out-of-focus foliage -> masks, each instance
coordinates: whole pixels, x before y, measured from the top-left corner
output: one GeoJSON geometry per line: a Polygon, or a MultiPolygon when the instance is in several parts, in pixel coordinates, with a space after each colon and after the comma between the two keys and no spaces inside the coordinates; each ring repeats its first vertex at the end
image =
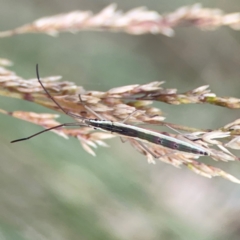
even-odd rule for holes
{"type": "MultiPolygon", "coordinates": [[[[40,130],[35,125],[12,118],[6,115],[1,115],[1,134],[0,229],[1,238],[12,239],[209,239],[238,239],[239,186],[223,180],[202,178],[188,171],[176,169],[158,162],[155,166],[148,164],[144,158],[130,147],[127,143],[123,144],[119,141],[108,141],[110,149],[96,149],[97,157],[90,156],[83,151],[75,139],[67,141],[51,133],[46,134],[27,142],[10,145],[11,140],[29,135],[40,130]]],[[[1,39],[1,57],[10,59],[15,63],[14,70],[25,79],[35,77],[35,63],[41,66],[43,76],[59,74],[88,90],[106,91],[111,88],[131,84],[145,84],[151,81],[166,81],[166,88],[177,88],[181,93],[207,84],[219,96],[231,96],[239,99],[240,75],[239,60],[239,32],[222,27],[212,32],[205,32],[190,26],[182,26],[177,29],[174,37],[146,35],[137,37],[123,33],[97,32],[81,32],[74,35],[62,33],[57,39],[40,34],[15,36],[1,39]]],[[[0,25],[1,31],[13,29],[42,17],[80,9],[84,11],[89,10],[96,13],[112,2],[106,1],[26,1],[9,1],[1,2],[0,15],[0,25]]],[[[223,108],[207,105],[166,105],[162,103],[156,106],[167,114],[167,121],[196,128],[217,129],[239,118],[238,110],[223,108]]],[[[119,7],[126,11],[143,5],[161,14],[174,11],[185,4],[192,6],[193,2],[153,1],[141,2],[119,1],[119,7]]],[[[12,112],[17,111],[49,112],[47,109],[25,101],[1,97],[1,108],[12,112]]],[[[230,13],[238,11],[238,1],[229,1],[215,7],[215,2],[208,2],[203,5],[208,8],[218,8],[230,13]]],[[[219,163],[215,164],[239,177],[239,163],[223,164],[219,163]]],[[[68,118],[63,117],[62,123],[68,118]]],[[[161,132],[163,127],[157,127],[161,132]]],[[[201,158],[205,163],[209,161],[201,158]]]]}

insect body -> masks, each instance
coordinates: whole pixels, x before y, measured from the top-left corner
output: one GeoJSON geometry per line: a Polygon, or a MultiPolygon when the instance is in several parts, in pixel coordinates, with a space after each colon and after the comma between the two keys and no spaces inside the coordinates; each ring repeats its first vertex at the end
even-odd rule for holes
{"type": "Polygon", "coordinates": [[[195,144],[194,144],[168,136],[164,134],[153,131],[135,126],[122,123],[109,121],[105,120],[89,119],[85,119],[84,121],[87,125],[103,130],[110,132],[115,133],[129,137],[131,137],[142,141],[149,142],[166,147],[172,149],[176,150],[205,156],[210,154],[203,148],[195,144]]]}
{"type": "MultiPolygon", "coordinates": [[[[167,136],[167,135],[150,130],[135,126],[123,123],[109,121],[107,120],[92,119],[88,119],[78,115],[68,112],[60,106],[60,104],[52,97],[48,91],[43,85],[39,77],[38,69],[38,65],[36,66],[37,76],[38,80],[44,90],[48,96],[62,111],[68,115],[76,118],[81,120],[81,122],[67,123],[61,124],[45,130],[39,132],[28,137],[15,140],[10,143],[12,143],[26,140],[48,131],[62,127],[71,126],[87,126],[113,133],[132,138],[145,142],[152,143],[166,147],[172,149],[184,152],[191,153],[203,156],[209,155],[209,153],[202,147],[196,144],[177,139],[173,137],[167,136]]],[[[95,115],[100,118],[97,113],[96,113],[88,107],[86,105],[85,108],[92,112],[95,115]]]]}

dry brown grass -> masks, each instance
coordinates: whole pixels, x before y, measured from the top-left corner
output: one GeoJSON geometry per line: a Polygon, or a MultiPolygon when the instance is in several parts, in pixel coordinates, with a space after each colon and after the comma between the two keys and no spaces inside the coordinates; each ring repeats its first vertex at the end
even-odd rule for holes
{"type": "MultiPolygon", "coordinates": [[[[152,124],[167,125],[179,130],[190,132],[186,135],[165,133],[166,134],[185,141],[192,141],[188,139],[199,139],[194,143],[205,147],[210,154],[210,157],[215,160],[228,161],[239,160],[239,158],[233,155],[228,149],[240,149],[239,131],[240,119],[218,129],[207,130],[201,129],[193,129],[186,126],[177,125],[165,122],[161,110],[150,106],[155,101],[162,101],[169,104],[185,104],[190,103],[194,104],[199,103],[220,105],[229,108],[239,108],[239,99],[224,97],[218,97],[208,89],[208,86],[203,86],[185,93],[178,94],[176,89],[163,89],[163,82],[154,82],[143,85],[132,85],[115,88],[105,92],[93,91],[87,91],[81,86],[76,86],[73,82],[59,81],[59,76],[41,78],[45,87],[65,110],[75,114],[78,114],[86,118],[97,118],[91,112],[87,111],[79,99],[79,93],[84,103],[103,118],[114,122],[123,120],[136,110],[141,110],[135,114],[128,120],[128,124],[152,124]]],[[[240,183],[238,179],[217,168],[195,161],[199,156],[169,149],[151,143],[147,144],[148,152],[135,138],[127,138],[132,146],[147,157],[149,163],[156,163],[151,152],[158,156],[160,160],[178,167],[183,164],[196,173],[206,177],[220,176],[237,183],[240,183]]],[[[25,80],[12,71],[8,70],[7,65],[10,65],[10,61],[1,58],[0,79],[0,95],[27,100],[61,112],[53,101],[49,99],[36,79],[25,80]]],[[[65,138],[72,137],[78,138],[84,149],[91,154],[95,155],[94,149],[99,145],[106,146],[105,139],[111,138],[117,136],[112,134],[95,130],[89,127],[82,127],[74,129],[59,128],[52,131],[65,138]]],[[[1,110],[1,113],[7,114],[17,118],[37,124],[45,128],[49,128],[59,124],[55,119],[59,116],[55,114],[40,114],[29,112],[16,111],[12,112],[1,110]]]]}
{"type": "Polygon", "coordinates": [[[45,33],[54,36],[61,32],[70,32],[75,33],[79,31],[104,31],[125,32],[136,35],[143,34],[162,34],[171,37],[174,35],[174,27],[193,26],[205,30],[214,30],[219,27],[224,26],[228,26],[235,30],[240,30],[240,13],[235,13],[225,14],[222,10],[218,9],[204,8],[199,4],[195,4],[191,6],[185,6],[178,9],[171,13],[161,15],[155,11],[150,11],[145,7],[141,7],[133,9],[125,13],[117,9],[117,4],[112,4],[96,14],[91,11],[78,11],[42,18],[37,20],[30,24],[25,25],[9,31],[0,32],[0,37],[8,37],[13,35],[29,33],[45,33]]]}
{"type": "MultiPolygon", "coordinates": [[[[161,110],[150,106],[155,100],[171,104],[211,104],[229,108],[240,108],[240,99],[229,97],[219,97],[209,89],[209,86],[204,86],[179,94],[176,89],[163,89],[163,82],[153,82],[143,85],[132,85],[119,87],[105,92],[93,91],[87,91],[81,86],[76,86],[73,82],[59,81],[59,76],[41,78],[43,84],[65,110],[89,118],[97,118],[90,112],[79,102],[79,93],[84,103],[103,118],[114,122],[123,120],[136,110],[141,110],[128,120],[128,124],[152,124],[167,125],[178,130],[189,132],[184,136],[180,134],[166,134],[185,141],[198,138],[195,143],[205,147],[213,160],[227,161],[240,160],[227,149],[240,149],[240,139],[239,134],[240,120],[238,119],[218,129],[196,129],[165,122],[161,110]]],[[[192,6],[182,7],[171,13],[161,15],[154,11],[150,11],[143,7],[137,8],[125,13],[117,9],[116,4],[112,4],[95,15],[90,11],[78,11],[42,18],[18,28],[0,33],[0,37],[9,37],[17,34],[40,33],[55,35],[61,32],[96,31],[103,31],[126,32],[130,34],[163,34],[170,37],[174,35],[174,28],[193,26],[205,30],[213,30],[221,26],[227,26],[238,31],[240,27],[240,13],[225,14],[219,9],[202,8],[199,3],[192,6]]],[[[0,59],[0,95],[27,100],[61,112],[55,104],[48,98],[36,79],[26,80],[6,68],[12,63],[6,59],[0,59]]],[[[149,163],[155,163],[152,153],[158,155],[160,160],[175,166],[185,165],[195,172],[206,177],[220,176],[237,183],[240,181],[220,169],[195,161],[199,156],[182,152],[175,152],[162,146],[149,143],[147,147],[149,151],[133,138],[127,139],[138,151],[146,156],[149,163]]],[[[65,138],[72,137],[78,138],[84,149],[91,154],[95,156],[94,147],[107,145],[103,140],[117,136],[110,133],[96,131],[88,127],[74,129],[59,128],[52,131],[65,138]]],[[[40,114],[29,112],[16,111],[12,112],[1,110],[2,113],[40,125],[45,128],[49,128],[59,124],[56,120],[57,114],[40,114]]]]}

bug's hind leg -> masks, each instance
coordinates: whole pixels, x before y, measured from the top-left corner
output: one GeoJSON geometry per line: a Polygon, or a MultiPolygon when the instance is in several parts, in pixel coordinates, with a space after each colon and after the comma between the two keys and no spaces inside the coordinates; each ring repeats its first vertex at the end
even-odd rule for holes
{"type": "Polygon", "coordinates": [[[143,143],[137,140],[136,140],[139,144],[141,148],[152,156],[156,159],[159,159],[163,157],[167,157],[173,155],[177,153],[177,151],[173,151],[167,154],[162,155],[158,155],[153,152],[143,143]]]}
{"type": "Polygon", "coordinates": [[[197,138],[191,139],[186,136],[186,134],[184,134],[172,127],[166,124],[163,126],[165,126],[174,131],[188,140],[192,141],[196,141],[201,140],[201,138],[197,138]]]}

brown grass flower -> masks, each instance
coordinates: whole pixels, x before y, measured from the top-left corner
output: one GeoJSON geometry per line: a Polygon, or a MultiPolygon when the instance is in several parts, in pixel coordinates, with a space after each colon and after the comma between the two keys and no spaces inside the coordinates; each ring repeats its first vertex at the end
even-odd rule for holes
{"type": "MultiPolygon", "coordinates": [[[[220,102],[225,101],[224,107],[232,108],[237,106],[233,104],[232,98],[224,98],[218,97],[205,86],[180,94],[174,89],[166,89],[162,88],[163,82],[153,82],[142,85],[137,84],[111,89],[105,92],[95,91],[87,91],[82,87],[66,81],[59,81],[60,76],[44,77],[41,80],[45,87],[59,104],[67,111],[85,118],[97,118],[94,114],[86,109],[85,104],[104,119],[119,123],[129,117],[126,124],[154,124],[165,125],[178,130],[190,132],[188,134],[184,134],[176,132],[175,134],[163,133],[177,139],[198,145],[206,149],[212,159],[220,161],[230,161],[239,160],[239,158],[233,155],[228,149],[240,149],[239,130],[240,121],[237,120],[219,129],[207,130],[190,128],[186,126],[175,125],[164,121],[161,110],[152,106],[153,101],[162,101],[171,104],[202,103],[211,104],[215,101],[202,100],[211,95],[220,102]],[[136,114],[129,116],[132,113],[137,110],[136,114]],[[79,93],[82,97],[80,102],[79,93]]],[[[240,183],[240,181],[220,169],[196,161],[200,156],[178,151],[148,142],[140,143],[138,139],[126,137],[123,138],[128,140],[134,148],[147,157],[149,163],[155,163],[156,159],[163,161],[177,167],[184,165],[193,171],[203,176],[208,177],[220,176],[237,183],[240,183]]],[[[51,99],[49,99],[36,79],[25,80],[12,71],[8,70],[4,65],[9,65],[9,61],[0,59],[0,91],[0,95],[27,100],[57,111],[62,112],[51,99]]],[[[94,149],[98,146],[106,147],[105,139],[120,136],[109,132],[95,131],[92,127],[85,126],[72,129],[67,129],[63,127],[52,130],[57,134],[65,138],[74,137],[78,139],[86,151],[95,156],[94,149]]],[[[9,112],[1,109],[0,112],[41,126],[47,129],[60,124],[55,119],[59,116],[55,114],[41,114],[19,111],[9,112]]],[[[73,120],[81,123],[81,118],[73,120]]],[[[235,103],[239,102],[240,100],[236,99],[235,103]]]]}
{"type": "Polygon", "coordinates": [[[70,32],[75,33],[79,31],[103,31],[124,32],[137,35],[142,34],[162,34],[171,37],[174,35],[174,28],[185,26],[193,26],[205,30],[214,30],[222,26],[228,26],[235,30],[240,30],[240,13],[236,13],[224,14],[222,10],[218,9],[204,8],[199,4],[195,4],[191,6],[187,6],[181,7],[170,13],[160,14],[155,11],[151,11],[144,7],[139,7],[131,10],[125,13],[117,8],[117,4],[111,4],[96,14],[91,11],[76,11],[43,18],[36,20],[32,23],[16,28],[16,29],[0,32],[0,37],[8,37],[13,35],[31,33],[45,33],[54,36],[61,32],[70,32]]]}

